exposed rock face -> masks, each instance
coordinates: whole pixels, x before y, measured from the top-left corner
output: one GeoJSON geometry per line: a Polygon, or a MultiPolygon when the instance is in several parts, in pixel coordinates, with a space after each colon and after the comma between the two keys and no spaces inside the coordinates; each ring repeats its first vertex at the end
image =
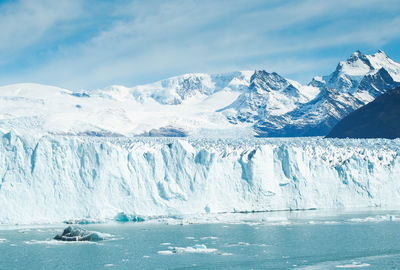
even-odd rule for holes
{"type": "Polygon", "coordinates": [[[372,102],[351,113],[337,124],[327,136],[327,137],[332,138],[384,138],[392,139],[400,137],[400,87],[387,92],[378,97],[372,102]]]}

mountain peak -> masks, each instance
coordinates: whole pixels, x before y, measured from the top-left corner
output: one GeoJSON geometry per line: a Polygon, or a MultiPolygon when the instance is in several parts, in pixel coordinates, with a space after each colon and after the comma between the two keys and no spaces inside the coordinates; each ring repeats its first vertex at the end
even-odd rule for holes
{"type": "Polygon", "coordinates": [[[368,57],[359,50],[355,51],[345,62],[349,63],[353,63],[359,60],[368,65],[369,65],[368,57]]]}
{"type": "Polygon", "coordinates": [[[264,70],[256,70],[252,76],[251,75],[250,84],[250,88],[254,89],[255,88],[260,88],[267,91],[275,90],[281,90],[288,86],[288,81],[284,78],[278,74],[274,72],[270,73],[264,70]]]}
{"type": "Polygon", "coordinates": [[[387,56],[385,52],[383,50],[379,49],[375,54],[382,54],[386,56],[387,56]]]}
{"type": "Polygon", "coordinates": [[[352,55],[353,56],[360,56],[364,54],[360,51],[360,50],[356,50],[352,55]]]}

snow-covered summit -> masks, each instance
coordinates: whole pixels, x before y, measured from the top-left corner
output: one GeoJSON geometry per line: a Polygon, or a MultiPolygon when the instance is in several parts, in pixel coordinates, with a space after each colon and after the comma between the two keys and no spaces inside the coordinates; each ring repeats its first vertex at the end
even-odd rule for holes
{"type": "Polygon", "coordinates": [[[359,51],[357,51],[350,56],[346,61],[341,61],[334,72],[328,76],[324,76],[323,79],[327,87],[336,89],[343,92],[350,92],[354,93],[357,89],[362,79],[366,76],[372,76],[380,70],[383,69],[387,71],[394,81],[400,82],[400,65],[389,58],[383,51],[380,50],[374,54],[368,55],[364,54],[359,51]]]}
{"type": "Polygon", "coordinates": [[[256,70],[252,76],[251,76],[249,88],[240,95],[236,101],[227,107],[220,110],[232,123],[245,122],[255,122],[270,115],[283,115],[295,109],[300,103],[304,103],[310,100],[319,91],[313,87],[303,86],[299,83],[285,78],[274,72],[270,73],[264,70],[256,70]]]}
{"type": "Polygon", "coordinates": [[[127,99],[132,98],[141,103],[156,101],[157,103],[169,105],[178,105],[190,99],[202,99],[215,93],[222,90],[237,91],[241,91],[249,86],[250,77],[253,73],[253,71],[239,71],[228,73],[218,74],[190,73],[173,77],[149,84],[141,85],[130,88],[122,86],[112,86],[103,90],[101,89],[94,91],[96,94],[114,99],[127,99]]]}

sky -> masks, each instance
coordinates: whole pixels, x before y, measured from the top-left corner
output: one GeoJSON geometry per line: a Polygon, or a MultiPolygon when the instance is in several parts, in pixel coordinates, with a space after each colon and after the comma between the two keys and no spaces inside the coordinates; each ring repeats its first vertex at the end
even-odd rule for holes
{"type": "Polygon", "coordinates": [[[394,61],[400,62],[400,0],[334,0],[330,1],[310,0],[173,0],[169,1],[87,0],[24,0],[18,1],[0,0],[0,85],[29,82],[53,85],[74,90],[103,88],[114,84],[131,86],[148,83],[186,73],[220,73],[241,70],[263,69],[270,72],[274,71],[288,78],[304,83],[309,82],[313,76],[326,75],[334,71],[336,65],[357,50],[367,53],[373,53],[382,48],[394,61]]]}

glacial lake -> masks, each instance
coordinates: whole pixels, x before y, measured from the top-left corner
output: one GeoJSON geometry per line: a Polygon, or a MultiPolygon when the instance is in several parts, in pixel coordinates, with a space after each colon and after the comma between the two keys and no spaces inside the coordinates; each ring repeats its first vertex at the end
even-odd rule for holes
{"type": "Polygon", "coordinates": [[[78,225],[86,229],[111,234],[110,239],[96,243],[82,242],[59,242],[51,239],[69,225],[64,224],[33,226],[0,226],[0,269],[355,269],[400,269],[400,212],[391,210],[365,210],[330,213],[322,211],[310,211],[270,213],[239,214],[230,222],[222,222],[179,225],[179,223],[168,224],[164,221],[133,223],[115,223],[78,225]]]}

